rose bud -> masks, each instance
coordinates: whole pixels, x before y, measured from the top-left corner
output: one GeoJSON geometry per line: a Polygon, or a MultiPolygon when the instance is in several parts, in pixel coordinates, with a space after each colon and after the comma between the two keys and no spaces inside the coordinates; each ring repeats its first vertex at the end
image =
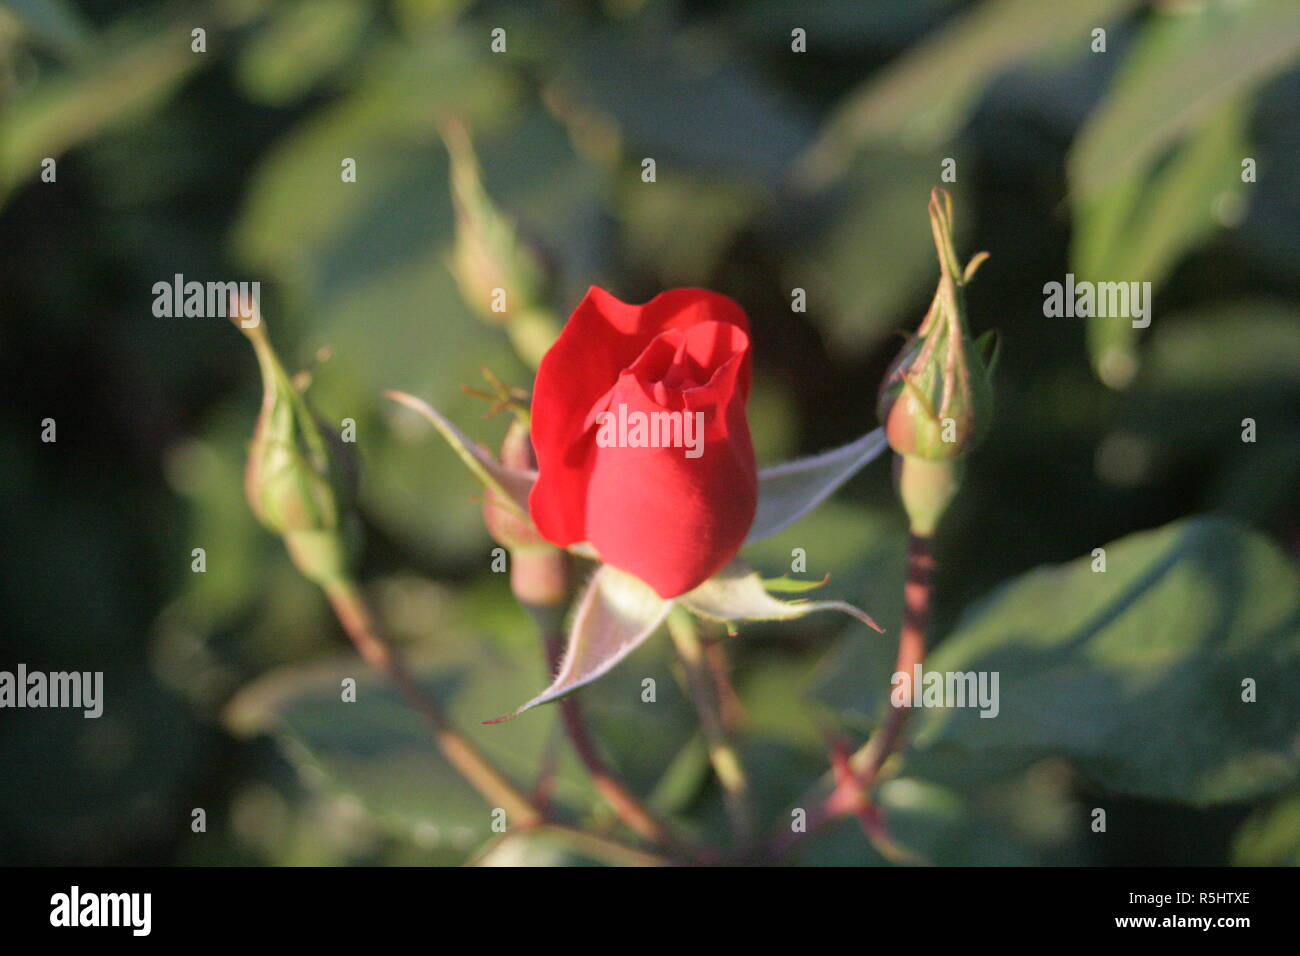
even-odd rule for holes
{"type": "Polygon", "coordinates": [[[265,527],[282,536],[296,565],[310,579],[320,584],[345,572],[346,556],[339,529],[354,497],[355,470],[342,445],[314,416],[296,384],[290,379],[267,337],[262,321],[249,329],[236,322],[253,344],[263,383],[262,404],[250,445],[245,475],[245,490],[252,512],[265,527]]]}
{"type": "Polygon", "coordinates": [[[555,317],[543,306],[548,277],[542,257],[520,237],[514,223],[497,209],[484,188],[476,155],[465,127],[458,122],[448,122],[442,132],[451,163],[451,192],[456,224],[455,241],[450,266],[465,302],[481,319],[505,326],[518,352],[534,366],[557,335],[555,317]]]}
{"type": "Polygon", "coordinates": [[[529,498],[530,513],[540,534],[559,548],[587,541],[604,562],[639,577],[664,599],[684,594],[723,568],[737,553],[753,521],[757,496],[757,471],[745,411],[752,377],[747,315],[732,299],[703,289],[665,291],[644,305],[628,305],[602,289],[591,287],[540,364],[533,393],[532,438],[538,462],[538,479],[529,498]]]}
{"type": "MultiPolygon", "coordinates": [[[[487,487],[484,494],[483,514],[485,526],[492,538],[510,552],[510,576],[512,591],[526,609],[562,606],[568,598],[570,583],[568,554],[552,545],[537,532],[528,516],[522,514],[495,489],[487,487]]],[[[536,465],[527,425],[517,419],[511,422],[503,442],[500,460],[505,467],[519,472],[532,472],[536,465]]]]}
{"type": "Polygon", "coordinates": [[[878,411],[891,447],[900,454],[933,461],[954,459],[969,452],[986,434],[993,410],[989,367],[970,338],[964,308],[963,288],[986,257],[982,252],[971,260],[964,271],[960,268],[952,241],[952,199],[945,191],[935,189],[930,200],[930,214],[941,270],[939,285],[924,321],[890,366],[880,391],[878,411]]]}
{"type": "MultiPolygon", "coordinates": [[[[491,537],[498,543],[510,550],[535,546],[552,547],[536,530],[527,516],[522,514],[510,503],[502,500],[503,496],[491,487],[487,487],[484,492],[483,511],[484,523],[491,537]]],[[[511,422],[503,441],[500,457],[501,464],[516,471],[531,472],[536,466],[527,425],[517,419],[511,422]]]]}

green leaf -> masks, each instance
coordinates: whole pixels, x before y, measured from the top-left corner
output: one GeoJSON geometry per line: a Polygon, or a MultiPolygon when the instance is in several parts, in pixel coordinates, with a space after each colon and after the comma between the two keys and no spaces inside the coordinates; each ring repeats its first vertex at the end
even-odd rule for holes
{"type": "Polygon", "coordinates": [[[1242,826],[1233,840],[1232,859],[1234,865],[1249,866],[1300,866],[1300,796],[1294,794],[1283,798],[1276,803],[1251,815],[1242,826]]]}
{"type": "Polygon", "coordinates": [[[934,865],[1024,866],[1043,863],[1036,859],[1022,832],[1018,832],[1012,820],[981,813],[977,803],[968,795],[913,778],[896,778],[887,781],[880,787],[879,798],[892,840],[921,861],[934,865]]]}
{"type": "MultiPolygon", "coordinates": [[[[1240,160],[1250,152],[1246,139],[1250,88],[1267,76],[1256,69],[1271,56],[1261,51],[1259,61],[1223,59],[1222,43],[1275,43],[1258,31],[1258,25],[1276,19],[1279,10],[1268,2],[1227,9],[1209,4],[1192,13],[1155,15],[1147,22],[1107,96],[1076,142],[1070,162],[1071,198],[1076,226],[1071,252],[1071,267],[1082,281],[1148,281],[1157,291],[1179,260],[1223,224],[1232,224],[1244,208],[1240,160]],[[1167,118],[1188,102],[1195,104],[1177,124],[1165,126],[1167,118]],[[1207,55],[1214,61],[1214,69],[1185,72],[1207,55]],[[1206,76],[1217,76],[1217,82],[1201,85],[1206,76]]],[[[1093,317],[1088,322],[1089,349],[1098,378],[1115,389],[1127,386],[1137,371],[1136,341],[1139,333],[1125,317],[1093,317]]]]}
{"type": "Polygon", "coordinates": [[[738,558],[717,574],[676,601],[693,613],[705,618],[722,622],[793,620],[818,611],[829,610],[841,611],[879,631],[884,631],[865,612],[848,603],[839,601],[802,601],[786,602],[774,597],[764,588],[762,578],[738,558]]]}
{"type": "Polygon", "coordinates": [[[926,671],[999,673],[1001,710],[989,720],[973,708],[930,708],[918,712],[907,771],[939,780],[982,780],[1018,769],[1049,755],[1061,756],[1105,791],[1205,805],[1247,799],[1294,785],[1300,772],[1295,733],[1300,717],[1300,583],[1296,569],[1268,540],[1244,527],[1216,518],[1193,518],[1122,539],[1105,546],[1106,572],[1093,572],[1094,557],[1029,572],[993,595],[930,657],[926,671]],[[1258,702],[1242,702],[1244,680],[1257,684],[1258,702]]]}
{"type": "MultiPolygon", "coordinates": [[[[837,719],[856,731],[866,734],[879,725],[881,716],[887,712],[888,698],[897,656],[897,647],[893,642],[862,641],[859,634],[851,633],[835,641],[812,674],[805,691],[807,698],[829,709],[837,719]]],[[[900,573],[898,586],[901,591],[902,582],[900,573]]]]}
{"type": "Polygon", "coordinates": [[[250,266],[301,285],[334,291],[371,272],[390,273],[400,264],[418,261],[451,225],[446,193],[445,155],[438,143],[438,125],[449,111],[483,125],[514,115],[515,92],[508,78],[453,29],[447,28],[403,44],[380,42],[367,51],[344,95],[310,114],[276,142],[261,162],[246,191],[232,237],[235,254],[250,266]],[[339,189],[341,159],[356,159],[357,180],[339,189]],[[416,202],[427,203],[421,216],[409,215],[416,202]]]}
{"type": "Polygon", "coordinates": [[[66,58],[74,57],[84,52],[90,32],[84,20],[74,7],[63,0],[4,0],[3,5],[18,15],[35,35],[66,58]]]}
{"type": "Polygon", "coordinates": [[[732,50],[711,49],[711,42],[686,35],[668,38],[656,30],[604,27],[589,31],[571,33],[562,40],[573,51],[562,73],[591,105],[612,119],[638,161],[643,155],[656,157],[658,181],[666,181],[684,169],[721,172],[733,177],[773,184],[781,178],[811,135],[812,126],[802,104],[771,87],[732,50]]]}
{"type": "Polygon", "coordinates": [[[296,0],[273,8],[271,16],[243,47],[237,63],[237,75],[242,86],[257,100],[274,105],[285,105],[303,97],[326,76],[352,55],[366,34],[367,22],[373,12],[357,0],[296,0]]]}
{"type": "Polygon", "coordinates": [[[1088,32],[1120,17],[1134,5],[1133,0],[1075,0],[1067,4],[1050,4],[1035,0],[989,0],[977,4],[914,47],[846,99],[801,162],[800,178],[817,187],[841,176],[848,168],[853,155],[869,141],[878,140],[928,147],[948,139],[971,112],[989,82],[998,75],[1052,47],[1069,43],[1080,57],[1088,51],[1088,32]]]}
{"type": "MultiPolygon", "coordinates": [[[[1173,393],[1181,404],[1193,399],[1196,392],[1210,392],[1215,400],[1249,391],[1253,387],[1286,391],[1282,401],[1290,401],[1300,387],[1300,306],[1281,299],[1259,297],[1233,300],[1178,314],[1177,319],[1162,326],[1153,333],[1141,387],[1149,392],[1173,393]]],[[[1150,402],[1155,395],[1146,394],[1140,400],[1150,402]]]]}
{"type": "Polygon", "coordinates": [[[1292,411],[1300,401],[1300,307],[1277,299],[1253,298],[1214,304],[1169,315],[1168,321],[1154,325],[1144,351],[1143,372],[1116,407],[1114,426],[1137,434],[1156,445],[1161,459],[1215,457],[1220,468],[1236,465],[1259,468],[1257,456],[1266,444],[1276,442],[1300,452],[1292,437],[1300,427],[1292,411]],[[1244,417],[1271,424],[1259,434],[1259,444],[1242,446],[1240,428],[1244,417]]]}
{"type": "Polygon", "coordinates": [[[788,527],[810,512],[888,447],[883,428],[877,428],[851,443],[821,454],[762,469],[759,474],[758,504],[755,519],[746,540],[747,544],[759,541],[788,527]]]}
{"type": "MultiPolygon", "coordinates": [[[[1127,179],[1100,198],[1075,199],[1076,228],[1071,263],[1079,280],[1097,282],[1150,282],[1153,293],[1160,288],[1180,258],[1214,232],[1222,219],[1218,211],[1234,201],[1241,202],[1240,158],[1247,153],[1244,112],[1234,100],[1178,147],[1168,162],[1144,179],[1127,179]]],[[[1094,367],[1103,383],[1117,388],[1126,386],[1136,371],[1135,341],[1139,333],[1129,316],[1093,316],[1088,319],[1088,340],[1094,367]]]]}
{"type": "Polygon", "coordinates": [[[146,36],[135,23],[113,29],[96,41],[98,52],[91,62],[79,63],[77,71],[55,72],[6,106],[4,137],[0,137],[0,201],[15,186],[38,173],[42,157],[57,157],[106,130],[139,118],[175,91],[185,77],[208,61],[190,51],[189,27],[177,24],[157,28],[146,36]]]}
{"type": "MultiPolygon", "coordinates": [[[[243,688],[227,706],[223,719],[230,730],[240,736],[271,734],[309,785],[356,798],[385,830],[424,845],[439,844],[466,852],[491,833],[491,808],[438,752],[427,725],[381,677],[355,656],[309,664],[292,665],[270,672],[243,688]],[[350,677],[356,680],[356,702],[342,701],[341,680],[350,677]]],[[[555,727],[549,718],[501,727],[483,727],[480,718],[512,693],[521,693],[535,679],[536,667],[520,667],[468,641],[412,661],[419,678],[445,705],[463,735],[515,780],[525,784],[535,780],[555,727]]],[[[556,780],[556,798],[591,805],[584,779],[567,769],[556,780]]]]}
{"type": "Polygon", "coordinates": [[[1112,88],[1076,138],[1069,160],[1071,188],[1083,198],[1095,197],[1127,176],[1139,175],[1154,162],[1162,150],[1231,101],[1241,99],[1289,65],[1300,52],[1300,6],[1290,0],[1257,0],[1243,4],[1201,4],[1195,12],[1156,13],[1144,29],[1137,48],[1130,54],[1112,88]]]}
{"type": "Polygon", "coordinates": [[[1247,521],[1271,522],[1288,508],[1300,483],[1300,421],[1293,411],[1300,406],[1300,307],[1275,298],[1236,299],[1174,314],[1154,326],[1144,347],[1142,372],[1115,410],[1114,429],[1137,436],[1146,447],[1157,472],[1174,467],[1173,463],[1214,462],[1200,507],[1247,521]],[[1259,425],[1257,443],[1242,443],[1242,423],[1249,417],[1259,425]]]}
{"type": "Polygon", "coordinates": [[[657,275],[665,287],[707,285],[737,234],[751,219],[760,205],[758,192],[749,185],[719,177],[701,177],[685,171],[656,183],[654,190],[645,190],[639,180],[628,180],[620,186],[617,204],[621,218],[620,240],[626,255],[636,262],[654,266],[657,275]]]}
{"type": "Polygon", "coordinates": [[[672,603],[659,598],[651,588],[635,577],[604,564],[597,571],[589,583],[572,622],[566,648],[557,675],[547,689],[498,721],[502,721],[542,704],[556,700],[604,675],[654,633],[667,615],[672,603]]]}

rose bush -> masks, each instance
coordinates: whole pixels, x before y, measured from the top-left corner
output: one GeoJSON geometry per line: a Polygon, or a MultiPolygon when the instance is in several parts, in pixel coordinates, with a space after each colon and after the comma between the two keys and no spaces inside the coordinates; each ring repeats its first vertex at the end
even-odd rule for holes
{"type": "Polygon", "coordinates": [[[529,511],[541,535],[560,548],[587,541],[604,562],[641,578],[662,598],[678,597],[711,577],[735,557],[754,520],[757,500],[757,470],[745,410],[752,376],[748,319],[739,305],[725,296],[699,288],[665,291],[644,305],[627,304],[600,288],[592,286],[539,366],[533,396],[532,433],[539,474],[529,499],[529,511]],[[603,412],[618,416],[621,408],[635,421],[666,422],[662,413],[703,417],[700,448],[645,447],[646,441],[607,445],[597,440],[603,412]]]}

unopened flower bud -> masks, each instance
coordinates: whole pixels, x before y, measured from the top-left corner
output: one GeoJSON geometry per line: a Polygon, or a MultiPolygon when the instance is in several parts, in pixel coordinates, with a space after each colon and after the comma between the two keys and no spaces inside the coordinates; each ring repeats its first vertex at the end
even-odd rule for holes
{"type": "MultiPolygon", "coordinates": [[[[548,542],[538,533],[529,516],[503,500],[499,492],[489,486],[485,491],[483,511],[484,521],[491,537],[510,552],[510,572],[512,591],[521,604],[531,610],[562,607],[567,601],[570,588],[570,560],[568,554],[548,542]]],[[[533,471],[536,465],[527,424],[517,419],[511,423],[503,442],[500,460],[507,468],[522,471],[533,471]]]]}
{"type": "Polygon", "coordinates": [[[963,288],[987,255],[977,254],[963,270],[959,265],[952,240],[952,197],[937,188],[932,194],[929,209],[941,270],[940,282],[924,321],[891,365],[880,391],[878,411],[891,446],[899,454],[934,461],[948,461],[968,453],[985,436],[992,416],[992,394],[989,364],[971,339],[964,309],[963,288]]]}
{"type": "Polygon", "coordinates": [[[265,333],[265,323],[260,321],[250,329],[236,323],[252,342],[262,376],[263,400],[249,449],[244,488],[251,508],[262,525],[283,537],[297,567],[317,584],[345,573],[347,563],[341,530],[354,496],[355,473],[341,443],[323,427],[308,408],[305,398],[285,370],[265,333]]]}
{"type": "Polygon", "coordinates": [[[451,190],[456,222],[455,242],[450,266],[465,302],[485,321],[506,326],[522,356],[535,366],[558,333],[558,323],[544,306],[547,277],[543,260],[536,250],[520,237],[514,223],[497,209],[483,186],[478,162],[467,132],[460,123],[448,123],[442,133],[451,159],[451,190]]]}
{"type": "MultiPolygon", "coordinates": [[[[510,550],[535,546],[553,547],[537,532],[528,515],[522,513],[514,503],[505,500],[501,494],[490,486],[485,489],[483,508],[484,523],[493,539],[510,550]]],[[[511,422],[502,444],[500,460],[505,467],[519,471],[534,471],[536,466],[528,426],[518,419],[511,422]]]]}

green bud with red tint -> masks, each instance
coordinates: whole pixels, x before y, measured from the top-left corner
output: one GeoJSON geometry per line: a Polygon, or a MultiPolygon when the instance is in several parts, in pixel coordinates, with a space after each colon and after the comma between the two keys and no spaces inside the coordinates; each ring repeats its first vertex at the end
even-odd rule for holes
{"type": "Polygon", "coordinates": [[[987,256],[982,252],[961,269],[952,242],[952,204],[950,194],[935,188],[928,206],[942,274],[931,305],[920,327],[891,364],[879,394],[878,412],[891,446],[899,454],[934,461],[949,461],[969,453],[985,436],[992,417],[990,366],[980,348],[971,340],[964,307],[964,287],[987,256]]]}
{"type": "Polygon", "coordinates": [[[965,312],[964,288],[988,255],[980,252],[963,267],[958,262],[952,236],[952,199],[946,191],[935,188],[930,196],[929,215],[940,266],[940,281],[924,320],[889,368],[879,393],[878,412],[890,445],[899,456],[898,489],[914,534],[924,537],[932,535],[960,484],[960,461],[986,436],[993,413],[991,374],[994,356],[972,341],[965,312]]]}

